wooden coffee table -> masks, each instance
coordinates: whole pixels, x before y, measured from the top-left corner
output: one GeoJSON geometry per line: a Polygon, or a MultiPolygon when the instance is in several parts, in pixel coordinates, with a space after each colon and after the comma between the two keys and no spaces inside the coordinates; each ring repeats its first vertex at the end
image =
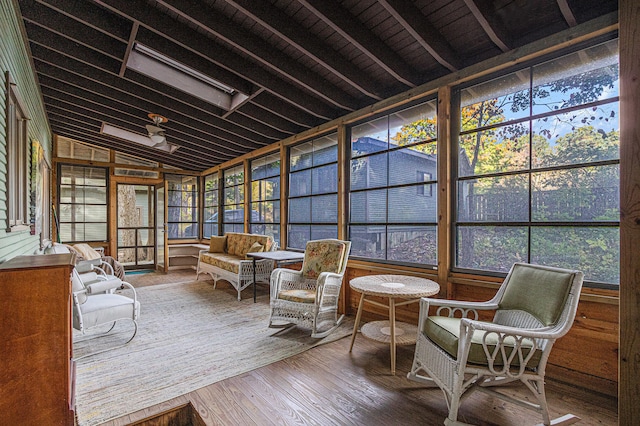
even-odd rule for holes
{"type": "Polygon", "coordinates": [[[431,296],[438,293],[440,288],[437,283],[429,279],[400,275],[372,275],[355,278],[350,281],[350,288],[361,293],[361,296],[356,317],[349,351],[351,352],[353,347],[362,312],[363,305],[365,301],[373,305],[388,308],[389,312],[389,320],[368,322],[362,326],[361,332],[364,337],[383,343],[389,343],[391,356],[391,374],[395,375],[396,363],[396,345],[406,345],[415,344],[417,335],[417,326],[395,320],[395,307],[418,302],[423,297],[431,296]],[[374,300],[367,299],[367,296],[376,296],[390,299],[387,305],[374,300]],[[396,302],[396,299],[404,299],[400,302],[396,302]]]}

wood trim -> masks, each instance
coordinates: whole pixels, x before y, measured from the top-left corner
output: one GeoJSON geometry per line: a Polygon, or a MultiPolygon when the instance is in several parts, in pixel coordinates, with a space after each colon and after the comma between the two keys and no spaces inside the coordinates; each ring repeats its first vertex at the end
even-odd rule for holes
{"type": "Polygon", "coordinates": [[[338,168],[338,238],[344,240],[348,240],[348,232],[347,227],[349,210],[348,197],[348,184],[350,176],[350,143],[348,139],[346,126],[339,126],[337,130],[338,168]]]}
{"type": "Polygon", "coordinates": [[[117,163],[115,161],[115,150],[110,150],[110,153],[113,153],[109,162],[93,161],[91,160],[75,159],[60,157],[54,157],[53,160],[54,164],[59,163],[85,165],[89,166],[102,167],[117,168],[134,170],[155,171],[154,172],[184,175],[198,176],[203,175],[199,172],[182,170],[163,167],[153,167],[138,165],[133,165],[117,163]]]}
{"type": "Polygon", "coordinates": [[[288,186],[289,168],[288,153],[286,147],[281,147],[279,152],[281,165],[280,170],[281,175],[280,176],[280,248],[285,249],[287,246],[287,242],[288,206],[288,186]]]}
{"type": "Polygon", "coordinates": [[[637,326],[640,322],[640,260],[637,249],[640,237],[640,170],[638,163],[640,156],[640,64],[637,59],[640,55],[640,10],[636,0],[619,0],[620,26],[619,50],[620,66],[620,182],[621,204],[620,237],[620,302],[619,318],[620,334],[619,356],[618,399],[619,424],[623,426],[636,424],[640,416],[640,388],[639,384],[640,378],[640,331],[637,326]]]}
{"type": "Polygon", "coordinates": [[[247,158],[245,158],[242,163],[244,170],[244,198],[243,202],[244,210],[244,233],[250,233],[251,206],[251,191],[252,187],[251,182],[251,169],[250,160],[247,158]]]}
{"type": "Polygon", "coordinates": [[[450,148],[452,144],[451,135],[451,86],[444,86],[438,90],[437,127],[438,188],[437,199],[437,254],[438,282],[440,286],[439,297],[445,297],[452,294],[448,284],[448,272],[452,267],[450,238],[451,232],[451,177],[452,165],[454,164],[450,148]]]}

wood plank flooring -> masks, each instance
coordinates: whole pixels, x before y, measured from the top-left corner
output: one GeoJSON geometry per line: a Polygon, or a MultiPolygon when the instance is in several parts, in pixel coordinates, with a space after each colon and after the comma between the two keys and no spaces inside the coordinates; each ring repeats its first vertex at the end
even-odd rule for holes
{"type": "MultiPolygon", "coordinates": [[[[429,389],[405,378],[411,366],[414,346],[398,347],[396,376],[390,375],[390,356],[388,346],[365,339],[358,334],[352,353],[348,353],[350,340],[346,338],[309,350],[301,354],[208,386],[158,405],[106,423],[105,426],[118,426],[141,422],[173,408],[191,404],[207,425],[442,425],[448,411],[443,394],[439,389],[429,389]]],[[[571,413],[583,419],[577,425],[617,425],[617,399],[549,380],[546,388],[552,419],[571,413]]],[[[460,420],[479,425],[533,425],[541,422],[541,417],[536,413],[477,392],[464,401],[460,413],[460,420]]],[[[528,395],[522,386],[514,386],[508,390],[514,394],[528,395]]],[[[158,420],[147,424],[159,425],[174,424],[169,421],[158,420]]]]}

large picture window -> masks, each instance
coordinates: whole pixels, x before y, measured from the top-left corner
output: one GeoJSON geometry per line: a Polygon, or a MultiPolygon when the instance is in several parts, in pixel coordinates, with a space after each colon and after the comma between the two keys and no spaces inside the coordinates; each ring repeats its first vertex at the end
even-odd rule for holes
{"type": "Polygon", "coordinates": [[[289,187],[288,232],[287,245],[291,248],[304,249],[307,241],[328,238],[338,238],[338,162],[337,134],[333,133],[289,148],[289,187]]]}
{"type": "Polygon", "coordinates": [[[185,176],[171,175],[166,177],[167,187],[167,213],[168,233],[167,235],[169,239],[191,238],[197,238],[198,234],[198,177],[192,176],[185,176]]]}
{"type": "Polygon", "coordinates": [[[218,174],[215,173],[204,177],[204,210],[203,237],[208,238],[214,235],[218,235],[218,211],[219,193],[218,174]]]}
{"type": "Polygon", "coordinates": [[[256,159],[251,161],[251,204],[250,231],[253,233],[272,236],[276,242],[280,243],[280,157],[278,152],[267,156],[256,159]]]}
{"type": "Polygon", "coordinates": [[[437,181],[437,153],[436,149],[437,123],[436,100],[427,102],[358,124],[351,128],[350,203],[349,237],[352,242],[352,256],[403,263],[437,265],[436,221],[437,213],[436,191],[437,181]]]}
{"type": "Polygon", "coordinates": [[[224,192],[223,207],[224,212],[223,219],[223,232],[244,232],[244,190],[245,174],[243,164],[223,171],[223,179],[224,183],[223,194],[224,192]]]}
{"type": "Polygon", "coordinates": [[[107,169],[102,168],[60,164],[58,171],[59,199],[58,227],[59,241],[66,243],[97,241],[107,241],[107,215],[108,207],[107,198],[108,192],[107,169]]]}
{"type": "Polygon", "coordinates": [[[506,272],[514,262],[521,261],[583,270],[586,280],[612,284],[619,283],[619,118],[617,41],[610,41],[514,72],[498,78],[459,89],[460,112],[458,146],[461,153],[457,170],[457,216],[455,226],[455,267],[486,271],[506,272]]]}

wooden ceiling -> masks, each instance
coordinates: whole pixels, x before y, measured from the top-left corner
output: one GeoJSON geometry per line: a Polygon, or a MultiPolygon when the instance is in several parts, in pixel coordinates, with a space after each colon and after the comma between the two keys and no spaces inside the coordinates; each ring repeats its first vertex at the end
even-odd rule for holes
{"type": "Polygon", "coordinates": [[[199,0],[49,0],[19,2],[52,133],[189,170],[200,171],[247,153],[473,64],[595,18],[618,10],[618,0],[199,0]],[[247,97],[230,111],[126,67],[135,43],[146,46],[235,89],[247,97]],[[149,113],[160,114],[170,119],[164,126],[168,141],[181,147],[171,154],[100,133],[104,122],[145,136],[149,113]]]}

